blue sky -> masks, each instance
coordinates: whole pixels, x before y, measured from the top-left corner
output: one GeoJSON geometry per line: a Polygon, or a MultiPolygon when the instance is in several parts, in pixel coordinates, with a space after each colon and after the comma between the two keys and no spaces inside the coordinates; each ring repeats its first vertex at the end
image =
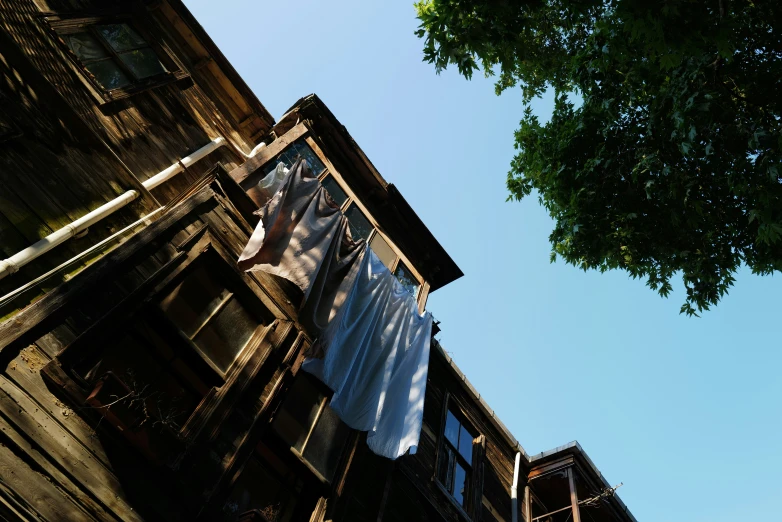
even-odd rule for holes
{"type": "MultiPolygon", "coordinates": [[[[395,184],[465,273],[465,277],[431,295],[428,307],[442,324],[441,340],[454,359],[531,455],[577,439],[611,483],[625,482],[619,493],[640,522],[724,522],[779,519],[778,501],[782,496],[780,433],[782,429],[782,388],[779,314],[782,276],[761,278],[744,271],[723,303],[700,319],[680,316],[683,290],[679,281],[671,298],[663,299],[624,273],[585,273],[561,262],[549,264],[551,219],[533,198],[520,203],[506,203],[505,178],[513,152],[513,132],[521,117],[521,95],[517,90],[495,97],[491,81],[478,76],[469,82],[450,70],[437,77],[432,66],[423,63],[412,1],[374,2],[188,0],[184,2],[276,119],[301,96],[316,92],[346,127],[386,179],[395,184]]],[[[551,100],[540,100],[535,109],[542,118],[551,111],[551,100]]]]}

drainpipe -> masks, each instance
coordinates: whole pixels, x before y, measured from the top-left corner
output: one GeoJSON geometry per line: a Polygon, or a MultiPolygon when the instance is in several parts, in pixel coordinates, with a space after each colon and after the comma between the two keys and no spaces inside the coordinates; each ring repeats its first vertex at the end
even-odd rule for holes
{"type": "Polygon", "coordinates": [[[521,452],[517,452],[515,459],[513,481],[511,489],[512,515],[512,522],[518,522],[518,504],[517,491],[519,470],[520,464],[521,452]]]}
{"type": "MultiPolygon", "coordinates": [[[[22,267],[50,250],[82,232],[91,226],[138,198],[139,192],[135,190],[130,190],[49,235],[14,255],[4,260],[0,260],[0,279],[16,272],[22,267]]],[[[225,138],[217,137],[201,148],[143,182],[142,184],[145,189],[150,190],[169,180],[217,149],[227,144],[225,138]]],[[[252,152],[257,152],[261,147],[256,147],[252,152]]]]}

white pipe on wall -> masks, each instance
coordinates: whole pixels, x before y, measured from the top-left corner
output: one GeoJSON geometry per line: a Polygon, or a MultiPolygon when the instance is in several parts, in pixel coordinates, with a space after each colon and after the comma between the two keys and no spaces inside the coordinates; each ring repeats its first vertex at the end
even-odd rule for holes
{"type": "Polygon", "coordinates": [[[513,481],[511,489],[512,515],[512,522],[518,522],[518,500],[517,491],[519,471],[520,464],[521,452],[517,452],[515,459],[513,481]]]}
{"type": "Polygon", "coordinates": [[[138,197],[139,193],[134,190],[130,190],[51,234],[7,259],[0,261],[0,279],[17,271],[23,266],[83,231],[92,225],[133,201],[138,197]]]}
{"type": "MultiPolygon", "coordinates": [[[[0,279],[16,272],[22,267],[55,247],[59,245],[138,198],[139,194],[136,190],[130,190],[110,201],[80,218],[47,236],[32,245],[4,260],[0,260],[0,279]]],[[[143,182],[143,186],[150,190],[156,187],[177,175],[209,154],[227,143],[224,137],[217,137],[201,148],[143,182]]],[[[257,147],[252,152],[256,152],[261,149],[257,147]]]]}

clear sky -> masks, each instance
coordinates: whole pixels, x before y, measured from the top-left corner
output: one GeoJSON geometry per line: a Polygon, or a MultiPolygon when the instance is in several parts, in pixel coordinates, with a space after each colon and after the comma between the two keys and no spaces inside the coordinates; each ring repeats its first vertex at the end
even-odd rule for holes
{"type": "MultiPolygon", "coordinates": [[[[530,455],[577,439],[611,484],[624,482],[619,494],[640,522],[733,522],[737,520],[780,520],[779,501],[782,496],[782,391],[779,317],[782,276],[762,278],[743,272],[726,300],[700,319],[678,315],[684,292],[679,281],[671,297],[665,300],[623,273],[585,273],[561,262],[549,264],[551,220],[535,199],[506,203],[505,178],[513,153],[513,132],[521,117],[521,95],[517,90],[495,97],[491,81],[478,77],[469,82],[450,70],[437,77],[432,66],[422,62],[422,43],[412,34],[417,26],[412,0],[323,2],[319,1],[188,0],[184,1],[266,107],[277,119],[300,97],[315,91],[345,126],[387,180],[395,184],[466,275],[430,296],[428,308],[441,323],[443,345],[530,455]]],[[[551,100],[541,100],[535,109],[542,118],[551,111],[551,100]]]]}

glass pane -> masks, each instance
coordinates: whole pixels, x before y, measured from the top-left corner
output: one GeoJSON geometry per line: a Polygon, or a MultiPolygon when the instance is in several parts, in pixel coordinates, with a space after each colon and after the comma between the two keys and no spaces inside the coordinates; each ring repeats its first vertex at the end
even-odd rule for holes
{"type": "Polygon", "coordinates": [[[192,272],[163,299],[160,306],[169,318],[188,338],[192,338],[195,333],[203,324],[221,302],[226,299],[229,293],[227,289],[210,275],[205,264],[201,264],[192,272]]]}
{"type": "Polygon", "coordinates": [[[148,45],[144,39],[134,30],[126,24],[109,24],[107,25],[99,25],[95,27],[101,35],[112,47],[115,51],[123,51],[148,45]]]}
{"type": "Polygon", "coordinates": [[[294,156],[299,155],[307,161],[314,175],[319,175],[325,168],[325,166],[315,152],[308,146],[304,140],[300,140],[293,143],[288,149],[288,153],[294,156]]]}
{"type": "Polygon", "coordinates": [[[460,454],[465,460],[467,464],[472,465],[473,439],[471,434],[461,425],[461,430],[458,449],[460,454]]]}
{"type": "Polygon", "coordinates": [[[420,285],[408,268],[401,262],[398,264],[394,274],[400,282],[413,296],[417,296],[420,285]]]}
{"type": "Polygon", "coordinates": [[[264,176],[274,169],[280,161],[290,170],[299,155],[306,159],[312,171],[315,176],[319,175],[325,168],[324,164],[320,160],[320,159],[302,138],[292,144],[266,165],[263,170],[264,176]]]}
{"type": "Polygon", "coordinates": [[[467,493],[467,474],[464,468],[457,462],[455,465],[453,495],[454,499],[463,506],[466,507],[467,493]]]}
{"type": "Polygon", "coordinates": [[[192,340],[210,360],[223,372],[228,369],[246,344],[258,326],[258,322],[239,302],[235,297],[231,297],[225,306],[213,317],[192,340]]]}
{"type": "Polygon", "coordinates": [[[144,48],[122,53],[119,55],[124,64],[128,67],[137,79],[142,79],[166,72],[166,70],[159,60],[154,52],[149,48],[144,48]]]}
{"type": "Polygon", "coordinates": [[[348,208],[345,214],[348,219],[353,240],[356,241],[361,238],[367,240],[373,229],[372,226],[366,217],[355,204],[351,204],[348,208]]]}
{"type": "Polygon", "coordinates": [[[108,53],[101,43],[94,37],[87,33],[75,33],[77,34],[66,35],[63,37],[70,48],[81,61],[88,61],[109,57],[108,53]]]}
{"type": "Polygon", "coordinates": [[[442,457],[439,462],[438,478],[448,491],[452,492],[453,468],[455,461],[455,456],[452,450],[448,446],[444,446],[443,449],[442,457]]]}
{"type": "Polygon", "coordinates": [[[459,432],[461,427],[459,422],[452,413],[448,410],[447,414],[445,430],[445,437],[451,442],[454,447],[458,448],[459,445],[458,440],[459,432]]]}
{"type": "Polygon", "coordinates": [[[304,450],[303,457],[325,478],[330,481],[333,477],[336,470],[343,447],[350,429],[341,421],[330,407],[326,406],[304,450]]]}
{"type": "Polygon", "coordinates": [[[85,65],[86,69],[91,73],[103,88],[110,90],[120,88],[129,85],[131,82],[127,76],[113,60],[104,60],[85,65]]]}
{"type": "Polygon", "coordinates": [[[377,232],[373,237],[369,245],[384,265],[390,269],[396,259],[396,254],[385,239],[377,232]]]}
{"type": "Polygon", "coordinates": [[[325,397],[307,375],[300,374],[291,387],[279,412],[273,423],[274,429],[283,440],[292,447],[300,450],[320,407],[325,397]]]}
{"type": "Polygon", "coordinates": [[[347,199],[347,196],[338,183],[333,177],[329,175],[323,179],[322,184],[332,199],[341,207],[347,199]]]}

